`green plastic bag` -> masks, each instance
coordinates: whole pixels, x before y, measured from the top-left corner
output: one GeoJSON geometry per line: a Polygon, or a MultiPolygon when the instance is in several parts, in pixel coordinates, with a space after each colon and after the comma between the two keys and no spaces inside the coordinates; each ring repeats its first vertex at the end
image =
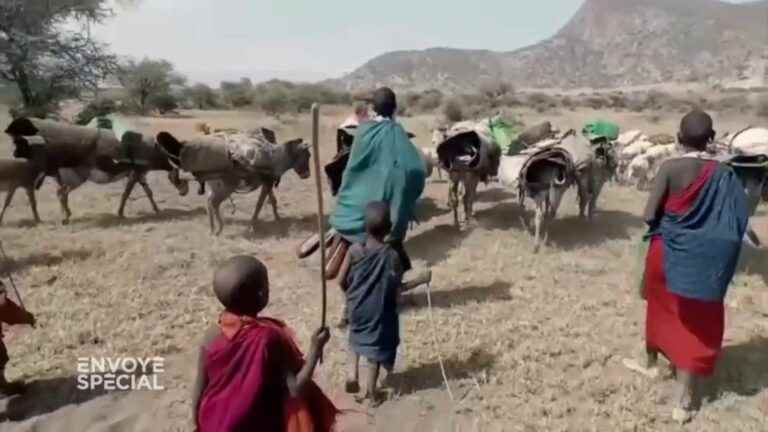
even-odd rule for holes
{"type": "Polygon", "coordinates": [[[634,250],[635,254],[629,278],[629,283],[631,288],[635,288],[642,299],[645,299],[645,273],[646,259],[650,243],[650,239],[647,239],[643,236],[635,242],[634,250]]]}
{"type": "Polygon", "coordinates": [[[600,138],[604,138],[610,141],[614,141],[618,138],[620,130],[619,126],[617,124],[603,120],[596,120],[590,122],[585,125],[582,131],[583,134],[588,140],[593,141],[600,138]]]}
{"type": "Polygon", "coordinates": [[[495,117],[489,121],[490,130],[494,140],[500,146],[503,155],[514,155],[519,153],[523,148],[516,139],[521,132],[518,127],[506,122],[505,120],[499,117],[495,117]]]}

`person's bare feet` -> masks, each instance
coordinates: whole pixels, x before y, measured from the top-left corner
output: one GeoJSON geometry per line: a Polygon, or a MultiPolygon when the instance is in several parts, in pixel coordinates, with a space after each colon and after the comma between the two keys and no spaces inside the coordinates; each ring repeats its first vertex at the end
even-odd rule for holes
{"type": "Polygon", "coordinates": [[[641,366],[636,360],[630,359],[623,359],[622,364],[627,368],[632,371],[639,373],[647,377],[652,379],[656,379],[659,375],[659,371],[658,367],[649,367],[651,368],[641,366]]]}
{"type": "Polygon", "coordinates": [[[374,409],[379,407],[385,402],[387,398],[386,393],[380,391],[376,391],[372,393],[368,392],[364,396],[356,398],[356,402],[364,406],[369,409],[374,409]]]}
{"type": "Polygon", "coordinates": [[[337,328],[341,330],[343,330],[347,328],[349,323],[346,317],[342,317],[337,324],[337,328]]]}
{"type": "Polygon", "coordinates": [[[682,425],[689,423],[693,417],[693,411],[679,407],[675,407],[672,413],[672,417],[674,421],[682,425]]]}

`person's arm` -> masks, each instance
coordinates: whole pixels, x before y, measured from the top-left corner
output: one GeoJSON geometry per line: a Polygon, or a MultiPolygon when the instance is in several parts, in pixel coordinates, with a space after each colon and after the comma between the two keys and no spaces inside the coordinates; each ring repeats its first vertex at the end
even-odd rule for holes
{"type": "Polygon", "coordinates": [[[661,166],[653,182],[643,215],[645,223],[651,227],[655,227],[663,214],[663,205],[669,189],[669,176],[670,166],[668,162],[661,166]]]}
{"type": "Polygon", "coordinates": [[[192,391],[192,404],[195,423],[197,423],[199,405],[204,391],[207,386],[207,376],[205,372],[205,350],[208,344],[212,342],[218,335],[219,331],[215,326],[208,329],[208,330],[199,349],[197,373],[195,382],[192,391]]]}
{"type": "Polygon", "coordinates": [[[399,303],[400,298],[402,294],[408,291],[413,288],[407,286],[403,282],[403,277],[404,271],[402,263],[398,254],[393,250],[391,250],[391,255],[390,259],[392,263],[392,270],[394,274],[398,281],[398,286],[396,292],[396,301],[399,303]]]}
{"type": "Polygon", "coordinates": [[[343,292],[346,292],[348,288],[348,277],[351,267],[351,259],[352,255],[356,252],[358,245],[354,243],[348,250],[346,255],[341,265],[337,279],[340,287],[343,292]]]}
{"type": "Polygon", "coordinates": [[[286,383],[291,396],[295,398],[300,397],[306,386],[311,382],[314,371],[325,346],[330,339],[330,332],[326,327],[318,330],[313,334],[309,352],[304,365],[300,371],[295,374],[291,370],[286,371],[286,383]]]}

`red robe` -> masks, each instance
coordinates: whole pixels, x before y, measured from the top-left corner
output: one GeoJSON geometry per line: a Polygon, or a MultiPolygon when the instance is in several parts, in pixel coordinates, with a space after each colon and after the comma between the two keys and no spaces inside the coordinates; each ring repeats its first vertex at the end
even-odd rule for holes
{"type": "MultiPolygon", "coordinates": [[[[24,324],[30,322],[30,314],[8,298],[4,288],[0,288],[0,296],[4,300],[0,304],[0,323],[11,325],[24,324]]],[[[0,368],[4,368],[9,360],[7,349],[3,341],[4,337],[3,328],[2,324],[0,324],[0,368]]]]}
{"type": "MultiPolygon", "coordinates": [[[[664,268],[664,247],[662,238],[658,235],[652,237],[646,259],[645,278],[645,285],[647,304],[646,327],[646,342],[648,347],[662,352],[676,368],[707,377],[712,374],[722,346],[724,327],[724,306],[722,302],[697,300],[682,297],[667,290],[664,268]]],[[[680,214],[684,213],[692,206],[717,166],[714,161],[705,165],[696,179],[684,189],[676,193],[670,193],[666,199],[665,212],[680,214]]]]}
{"type": "Polygon", "coordinates": [[[296,373],[303,367],[304,360],[289,331],[282,322],[267,318],[242,317],[224,311],[220,319],[221,334],[205,348],[204,367],[207,384],[200,401],[196,422],[199,432],[257,431],[262,432],[328,432],[332,430],[339,411],[315,383],[310,383],[305,389],[301,398],[291,398],[285,380],[286,369],[296,373]]]}

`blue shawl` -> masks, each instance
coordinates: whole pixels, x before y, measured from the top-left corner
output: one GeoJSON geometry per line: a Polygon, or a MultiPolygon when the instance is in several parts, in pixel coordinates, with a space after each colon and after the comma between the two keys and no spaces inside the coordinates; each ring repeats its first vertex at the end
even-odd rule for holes
{"type": "Polygon", "coordinates": [[[397,264],[398,255],[388,244],[371,249],[359,244],[350,249],[351,267],[347,279],[346,301],[349,326],[349,338],[350,346],[355,353],[390,368],[394,365],[399,341],[399,320],[396,303],[398,290],[402,280],[402,275],[397,264]]]}
{"type": "Polygon", "coordinates": [[[661,234],[663,241],[664,269],[668,291],[683,297],[705,301],[721,301],[725,298],[728,287],[735,273],[748,220],[747,198],[742,184],[733,169],[720,163],[701,190],[692,207],[684,214],[665,213],[659,225],[647,235],[661,234]]]}
{"type": "Polygon", "coordinates": [[[331,225],[348,240],[354,242],[361,242],[365,240],[364,221],[364,209],[370,201],[385,201],[389,203],[393,226],[391,238],[397,240],[404,240],[409,223],[414,217],[415,204],[425,188],[426,169],[425,164],[418,150],[410,141],[408,135],[401,125],[392,120],[385,120],[377,122],[367,122],[359,127],[352,148],[337,198],[336,207],[330,219],[331,225]]]}

